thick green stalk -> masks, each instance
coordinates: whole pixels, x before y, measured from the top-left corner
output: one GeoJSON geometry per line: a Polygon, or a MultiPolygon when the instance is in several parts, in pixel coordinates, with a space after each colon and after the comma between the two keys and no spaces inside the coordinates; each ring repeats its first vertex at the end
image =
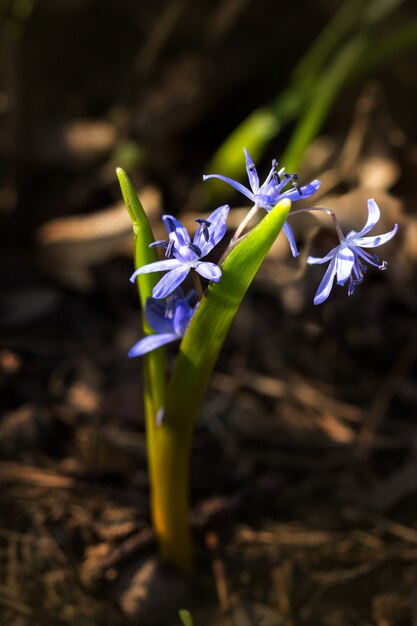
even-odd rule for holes
{"type": "Polygon", "coordinates": [[[283,200],[231,251],[222,265],[222,277],[219,283],[211,283],[195,314],[181,343],[168,388],[163,422],[157,433],[157,451],[153,500],[155,508],[154,515],[157,525],[156,529],[163,557],[185,573],[190,573],[192,560],[191,538],[188,523],[189,493],[189,465],[193,428],[201,406],[211,373],[231,323],[246,292],[261,264],[280,231],[290,208],[290,201],[283,200]]]}

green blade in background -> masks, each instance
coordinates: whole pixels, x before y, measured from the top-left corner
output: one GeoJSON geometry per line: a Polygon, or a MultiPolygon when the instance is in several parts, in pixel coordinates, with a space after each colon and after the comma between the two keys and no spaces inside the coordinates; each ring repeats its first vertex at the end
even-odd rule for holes
{"type": "MultiPolygon", "coordinates": [[[[307,147],[303,136],[311,141],[319,131],[331,104],[346,83],[353,78],[363,75],[388,59],[414,44],[416,37],[413,23],[400,26],[395,33],[390,33],[383,38],[375,38],[374,26],[388,18],[406,0],[347,0],[332,17],[294,70],[290,80],[290,86],[272,102],[257,109],[244,120],[237,127],[219,147],[205,169],[206,174],[217,173],[239,180],[244,176],[245,161],[241,158],[242,148],[246,147],[255,162],[261,157],[270,141],[279,133],[282,128],[299,116],[305,104],[307,110],[291,139],[291,146],[288,150],[290,161],[279,159],[290,171],[300,160],[300,149],[307,147]],[[364,49],[358,64],[350,70],[346,66],[349,60],[354,61],[354,50],[360,40],[364,41],[364,49]],[[312,92],[320,95],[322,89],[326,92],[319,103],[312,102],[312,92]],[[342,72],[337,76],[339,66],[342,72]]],[[[220,182],[213,180],[209,191],[202,192],[202,198],[219,198],[221,193],[224,199],[234,191],[230,188],[220,187],[220,182]]]]}
{"type": "Polygon", "coordinates": [[[312,90],[310,102],[294,131],[282,158],[283,163],[288,171],[293,171],[298,167],[306,149],[318,133],[330,109],[342,87],[349,79],[358,63],[362,59],[367,48],[367,40],[362,36],[358,36],[347,44],[337,56],[314,90],[312,90]]]}
{"type": "MultiPolygon", "coordinates": [[[[271,139],[277,135],[283,127],[297,117],[304,103],[310,96],[310,89],[317,81],[325,63],[333,52],[337,49],[361,17],[365,6],[369,5],[369,0],[351,0],[345,2],[329,21],[296,67],[290,79],[290,87],[286,89],[272,102],[255,110],[239,125],[219,147],[205,169],[207,174],[218,173],[238,180],[244,172],[244,160],[242,160],[242,148],[246,147],[255,162],[261,157],[271,139]]],[[[224,199],[226,193],[232,194],[232,189],[226,190],[213,180],[208,195],[217,199],[221,193],[224,199]]]]}

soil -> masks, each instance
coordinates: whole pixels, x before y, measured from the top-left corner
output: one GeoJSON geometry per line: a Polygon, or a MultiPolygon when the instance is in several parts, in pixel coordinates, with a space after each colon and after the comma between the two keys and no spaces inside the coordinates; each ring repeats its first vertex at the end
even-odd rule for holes
{"type": "MultiPolygon", "coordinates": [[[[0,26],[4,42],[0,68],[0,275],[3,286],[0,303],[0,626],[76,626],[179,625],[178,609],[189,609],[197,626],[404,626],[417,624],[417,291],[415,279],[417,264],[417,194],[416,55],[414,50],[345,89],[305,156],[299,175],[323,180],[319,204],[336,209],[344,229],[360,228],[366,220],[366,198],[375,197],[382,210],[380,233],[399,223],[399,236],[379,254],[390,263],[386,273],[371,269],[352,297],[339,285],[324,306],[311,304],[324,267],[305,270],[306,254],[324,255],[334,242],[331,223],[308,216],[295,225],[302,260],[291,259],[285,239],[278,239],[238,313],[213,376],[195,434],[191,482],[192,508],[190,521],[195,538],[196,574],[192,585],[158,559],[150,521],[140,362],[125,356],[140,335],[141,316],[135,290],[130,283],[132,234],[113,170],[119,164],[130,172],[157,234],[162,213],[168,210],[192,225],[195,215],[211,211],[198,183],[215,148],[250,111],[279,94],[294,65],[340,3],[308,0],[301,19],[296,4],[278,9],[273,2],[155,2],[111,4],[88,0],[14,2],[7,4],[0,26]]],[[[258,170],[268,172],[269,159],[283,151],[290,132],[286,130],[271,142],[258,170]]],[[[242,218],[243,199],[231,195],[231,227],[242,218]]],[[[415,9],[406,3],[401,19],[413,19],[415,9]]]]}

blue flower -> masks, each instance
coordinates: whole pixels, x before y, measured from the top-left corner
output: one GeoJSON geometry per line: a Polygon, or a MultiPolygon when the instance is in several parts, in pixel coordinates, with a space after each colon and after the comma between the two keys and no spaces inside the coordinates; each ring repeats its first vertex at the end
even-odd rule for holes
{"type": "Polygon", "coordinates": [[[156,334],[152,334],[143,338],[132,347],[128,354],[131,358],[143,355],[162,346],[182,338],[187,328],[196,307],[190,306],[189,301],[191,294],[185,299],[181,292],[180,296],[173,294],[167,298],[167,302],[163,303],[158,300],[148,297],[145,308],[145,315],[148,322],[152,329],[156,331],[156,334]]]}
{"type": "Polygon", "coordinates": [[[192,268],[206,279],[216,282],[220,280],[222,273],[220,268],[214,263],[201,261],[214,247],[222,239],[226,232],[226,221],[229,210],[229,205],[224,205],[216,209],[207,219],[197,219],[198,227],[192,242],[186,229],[177,219],[170,215],[163,215],[163,220],[169,236],[169,241],[157,241],[150,246],[164,246],[166,259],[140,267],[131,275],[130,279],[133,283],[137,275],[159,271],[168,271],[154,288],[152,294],[154,298],[161,299],[171,294],[185,279],[192,268]]]}
{"type": "MultiPolygon", "coordinates": [[[[278,165],[276,159],[272,163],[272,167],[266,179],[260,187],[259,177],[255,165],[245,147],[244,151],[246,158],[246,169],[249,181],[250,188],[246,187],[238,182],[225,176],[215,174],[202,176],[204,181],[210,178],[217,178],[224,181],[232,186],[250,200],[257,206],[270,212],[279,201],[284,198],[288,198],[293,202],[298,200],[307,198],[316,192],[320,186],[320,180],[314,180],[306,186],[300,187],[297,182],[298,178],[297,174],[290,174],[286,173],[284,168],[278,171],[276,169],[278,165]],[[291,183],[292,187],[285,189],[291,183]]],[[[283,225],[283,230],[289,242],[293,256],[298,256],[298,252],[293,233],[291,228],[287,222],[283,225]]]]}
{"type": "Polygon", "coordinates": [[[348,280],[348,295],[353,295],[356,285],[361,283],[367,268],[365,262],[382,270],[386,269],[387,265],[385,261],[380,263],[378,257],[365,252],[362,248],[373,248],[385,244],[393,238],[398,229],[397,223],[390,232],[380,235],[364,237],[376,225],[380,217],[380,210],[374,199],[368,199],[368,219],[363,229],[359,232],[351,231],[345,238],[340,231],[339,238],[341,243],[322,258],[308,257],[307,264],[322,264],[330,261],[329,265],[315,295],[314,304],[320,304],[328,298],[334,282],[334,278],[337,277],[337,284],[344,285],[348,280]]]}

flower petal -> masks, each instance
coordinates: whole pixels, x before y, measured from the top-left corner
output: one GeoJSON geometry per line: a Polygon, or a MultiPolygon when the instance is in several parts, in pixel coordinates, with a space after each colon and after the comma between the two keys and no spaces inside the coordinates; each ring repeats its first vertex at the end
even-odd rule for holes
{"type": "Polygon", "coordinates": [[[234,180],[222,175],[212,174],[214,175],[203,175],[203,180],[205,181],[211,178],[216,178],[223,181],[227,183],[233,187],[238,191],[244,195],[253,202],[254,200],[254,194],[247,188],[241,184],[234,180]]]}
{"type": "Polygon", "coordinates": [[[331,261],[318,288],[314,298],[314,304],[317,305],[323,303],[328,297],[331,291],[333,284],[334,279],[336,272],[336,261],[335,256],[331,261]]]}
{"type": "Polygon", "coordinates": [[[374,199],[370,198],[368,201],[368,218],[364,228],[360,231],[354,236],[356,241],[358,237],[361,237],[369,232],[376,224],[380,218],[380,211],[378,206],[374,199]]]}
{"type": "Polygon", "coordinates": [[[193,313],[193,309],[191,308],[186,300],[178,300],[175,307],[175,311],[174,315],[173,324],[174,331],[179,337],[183,336],[188,326],[190,320],[193,313]]]}
{"type": "Polygon", "coordinates": [[[149,335],[143,338],[132,347],[128,354],[130,358],[141,356],[158,348],[180,338],[175,333],[167,333],[165,334],[155,334],[149,335]]]}
{"type": "Polygon", "coordinates": [[[322,264],[327,262],[331,260],[332,258],[337,252],[340,246],[337,246],[331,250],[325,257],[321,258],[309,256],[306,262],[311,265],[316,264],[322,264]]]}
{"type": "Polygon", "coordinates": [[[365,237],[360,237],[356,236],[350,241],[353,241],[355,245],[365,248],[371,248],[379,246],[384,244],[391,240],[394,237],[398,230],[398,224],[395,224],[394,228],[390,232],[383,234],[375,236],[365,237]]]}
{"type": "Polygon", "coordinates": [[[148,298],[145,307],[145,316],[148,323],[151,328],[158,333],[173,333],[173,323],[172,316],[167,315],[167,308],[165,304],[152,298],[148,298]]]}
{"type": "Polygon", "coordinates": [[[198,245],[202,252],[201,257],[206,256],[224,236],[227,230],[226,223],[230,208],[228,205],[223,205],[210,214],[207,220],[212,223],[209,229],[209,241],[206,242],[202,234],[197,235],[194,239],[194,243],[198,245]]]}
{"type": "Polygon", "coordinates": [[[219,281],[222,275],[222,271],[216,264],[209,262],[200,262],[195,265],[195,270],[202,276],[207,279],[215,282],[219,281]]]}
{"type": "Polygon", "coordinates": [[[343,285],[352,273],[353,268],[355,259],[355,255],[352,250],[345,246],[346,247],[340,247],[335,257],[336,261],[336,266],[337,282],[339,285],[343,285]]]}
{"type": "Polygon", "coordinates": [[[250,185],[253,192],[255,195],[259,190],[259,177],[255,166],[246,148],[244,148],[244,151],[246,159],[246,169],[250,185]]]}
{"type": "Polygon", "coordinates": [[[165,260],[159,261],[145,265],[139,268],[134,272],[130,278],[130,281],[133,283],[138,275],[150,273],[157,271],[168,271],[172,270],[181,266],[181,262],[176,259],[169,259],[165,260]]]}
{"type": "Polygon", "coordinates": [[[281,196],[289,199],[293,202],[294,201],[305,199],[317,192],[321,184],[319,180],[315,179],[308,184],[300,188],[300,192],[297,188],[292,188],[282,193],[281,196]]]}
{"type": "Polygon", "coordinates": [[[294,257],[300,256],[297,247],[292,229],[288,223],[289,222],[285,222],[283,227],[283,231],[286,236],[290,246],[292,255],[294,257]]]}
{"type": "Polygon", "coordinates": [[[190,267],[187,265],[180,265],[180,266],[167,273],[157,284],[154,288],[152,294],[154,298],[159,299],[167,297],[170,294],[184,281],[190,270],[190,267]]]}
{"type": "Polygon", "coordinates": [[[190,239],[187,229],[183,225],[183,224],[172,215],[167,214],[162,216],[162,220],[164,224],[169,235],[174,232],[177,234],[184,244],[189,243],[190,239]]]}

